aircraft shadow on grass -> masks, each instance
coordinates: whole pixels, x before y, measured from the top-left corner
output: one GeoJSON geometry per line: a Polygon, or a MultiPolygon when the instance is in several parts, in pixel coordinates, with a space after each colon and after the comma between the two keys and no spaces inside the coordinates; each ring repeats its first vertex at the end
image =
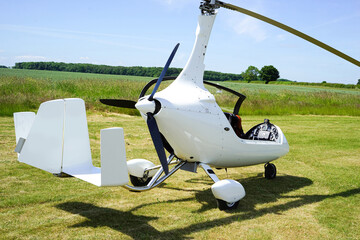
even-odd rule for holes
{"type": "MultiPolygon", "coordinates": [[[[353,189],[334,194],[322,195],[283,195],[312,184],[311,179],[293,176],[280,176],[270,181],[260,176],[242,179],[242,183],[247,190],[247,194],[245,198],[241,200],[239,207],[234,211],[232,211],[233,215],[223,218],[206,221],[187,226],[161,232],[148,223],[160,217],[152,217],[141,215],[133,214],[133,211],[147,206],[164,203],[164,202],[156,202],[140,205],[128,211],[123,211],[115,209],[99,207],[92,204],[80,202],[68,202],[56,205],[56,208],[88,218],[84,222],[76,224],[70,227],[99,227],[106,226],[129,236],[135,239],[151,238],[160,239],[166,238],[187,239],[191,233],[203,231],[211,228],[230,224],[234,222],[257,218],[269,214],[280,214],[288,210],[321,201],[326,199],[340,197],[348,197],[353,195],[360,194],[360,188],[353,189]],[[281,204],[263,208],[256,210],[255,207],[258,204],[264,204],[278,201],[281,199],[294,199],[281,204]]],[[[181,191],[193,191],[195,194],[195,200],[193,197],[167,201],[176,204],[177,202],[196,201],[201,203],[202,207],[194,212],[194,214],[217,208],[210,189],[200,191],[196,190],[187,190],[168,187],[164,183],[162,188],[174,189],[181,191]]],[[[213,184],[209,181],[203,181],[197,178],[188,180],[190,182],[201,182],[207,184],[213,184]]]]}

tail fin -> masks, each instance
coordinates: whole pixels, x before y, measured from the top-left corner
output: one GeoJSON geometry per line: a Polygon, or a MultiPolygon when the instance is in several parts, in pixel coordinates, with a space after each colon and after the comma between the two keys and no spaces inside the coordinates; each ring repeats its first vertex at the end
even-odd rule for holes
{"type": "Polygon", "coordinates": [[[63,172],[98,186],[108,186],[123,185],[128,183],[128,173],[127,169],[123,128],[114,128],[101,130],[101,169],[93,166],[92,162],[89,137],[86,117],[85,104],[82,99],[60,99],[46,102],[41,104],[37,114],[19,113],[14,114],[15,127],[17,142],[22,138],[27,138],[19,152],[19,161],[49,172],[55,174],[59,174],[63,172]],[[32,117],[33,123],[30,124],[32,117]]]}
{"type": "Polygon", "coordinates": [[[35,113],[33,112],[20,112],[12,114],[14,115],[15,134],[16,136],[16,148],[15,150],[18,154],[18,159],[19,157],[20,153],[31,128],[35,117],[35,113]]]}

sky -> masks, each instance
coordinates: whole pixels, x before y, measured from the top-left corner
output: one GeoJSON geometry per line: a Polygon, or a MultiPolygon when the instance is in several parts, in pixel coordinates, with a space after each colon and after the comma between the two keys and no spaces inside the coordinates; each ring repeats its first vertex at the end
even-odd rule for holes
{"type": "MultiPolygon", "coordinates": [[[[18,0],[14,1],[0,0],[0,65],[14,66],[16,62],[37,61],[46,61],[101,64],[117,66],[152,66],[163,67],[175,44],[180,42],[180,47],[170,67],[184,67],[193,47],[199,11],[199,0],[105,0],[99,1],[85,0],[64,0],[60,1],[38,0],[18,0]]],[[[273,26],[242,14],[226,9],[219,9],[209,42],[205,60],[206,70],[210,70],[231,73],[240,73],[246,70],[248,66],[253,65],[260,69],[266,65],[272,65],[279,70],[281,78],[297,81],[312,82],[325,82],[356,84],[360,76],[360,68],[316,46],[273,26]]],[[[360,0],[228,0],[227,2],[250,10],[274,19],[305,33],[360,61],[360,0]]]]}

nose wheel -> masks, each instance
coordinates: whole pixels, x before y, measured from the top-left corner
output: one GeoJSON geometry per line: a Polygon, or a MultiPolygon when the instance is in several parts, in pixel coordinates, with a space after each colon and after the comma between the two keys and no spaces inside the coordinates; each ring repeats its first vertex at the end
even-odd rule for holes
{"type": "Polygon", "coordinates": [[[217,201],[218,206],[219,210],[233,210],[237,208],[239,204],[240,200],[235,202],[229,203],[225,201],[220,199],[216,199],[217,201]]]}
{"type": "Polygon", "coordinates": [[[212,185],[211,189],[214,196],[217,201],[219,210],[233,210],[237,208],[241,199],[245,197],[246,193],[244,187],[238,182],[234,180],[227,179],[223,180],[219,180],[219,179],[215,174],[213,170],[207,165],[203,163],[198,164],[215,183],[212,185]]]}
{"type": "Polygon", "coordinates": [[[274,179],[276,176],[276,166],[274,164],[270,163],[266,163],[264,167],[265,169],[265,178],[268,179],[274,179]]]}

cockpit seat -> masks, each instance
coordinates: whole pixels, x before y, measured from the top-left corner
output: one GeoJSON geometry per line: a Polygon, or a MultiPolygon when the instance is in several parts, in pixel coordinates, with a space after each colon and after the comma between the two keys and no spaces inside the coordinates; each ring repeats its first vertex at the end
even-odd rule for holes
{"type": "Polygon", "coordinates": [[[233,129],[237,136],[241,138],[245,138],[245,135],[242,127],[241,118],[239,115],[231,114],[233,113],[226,113],[228,112],[224,113],[233,129]]]}

